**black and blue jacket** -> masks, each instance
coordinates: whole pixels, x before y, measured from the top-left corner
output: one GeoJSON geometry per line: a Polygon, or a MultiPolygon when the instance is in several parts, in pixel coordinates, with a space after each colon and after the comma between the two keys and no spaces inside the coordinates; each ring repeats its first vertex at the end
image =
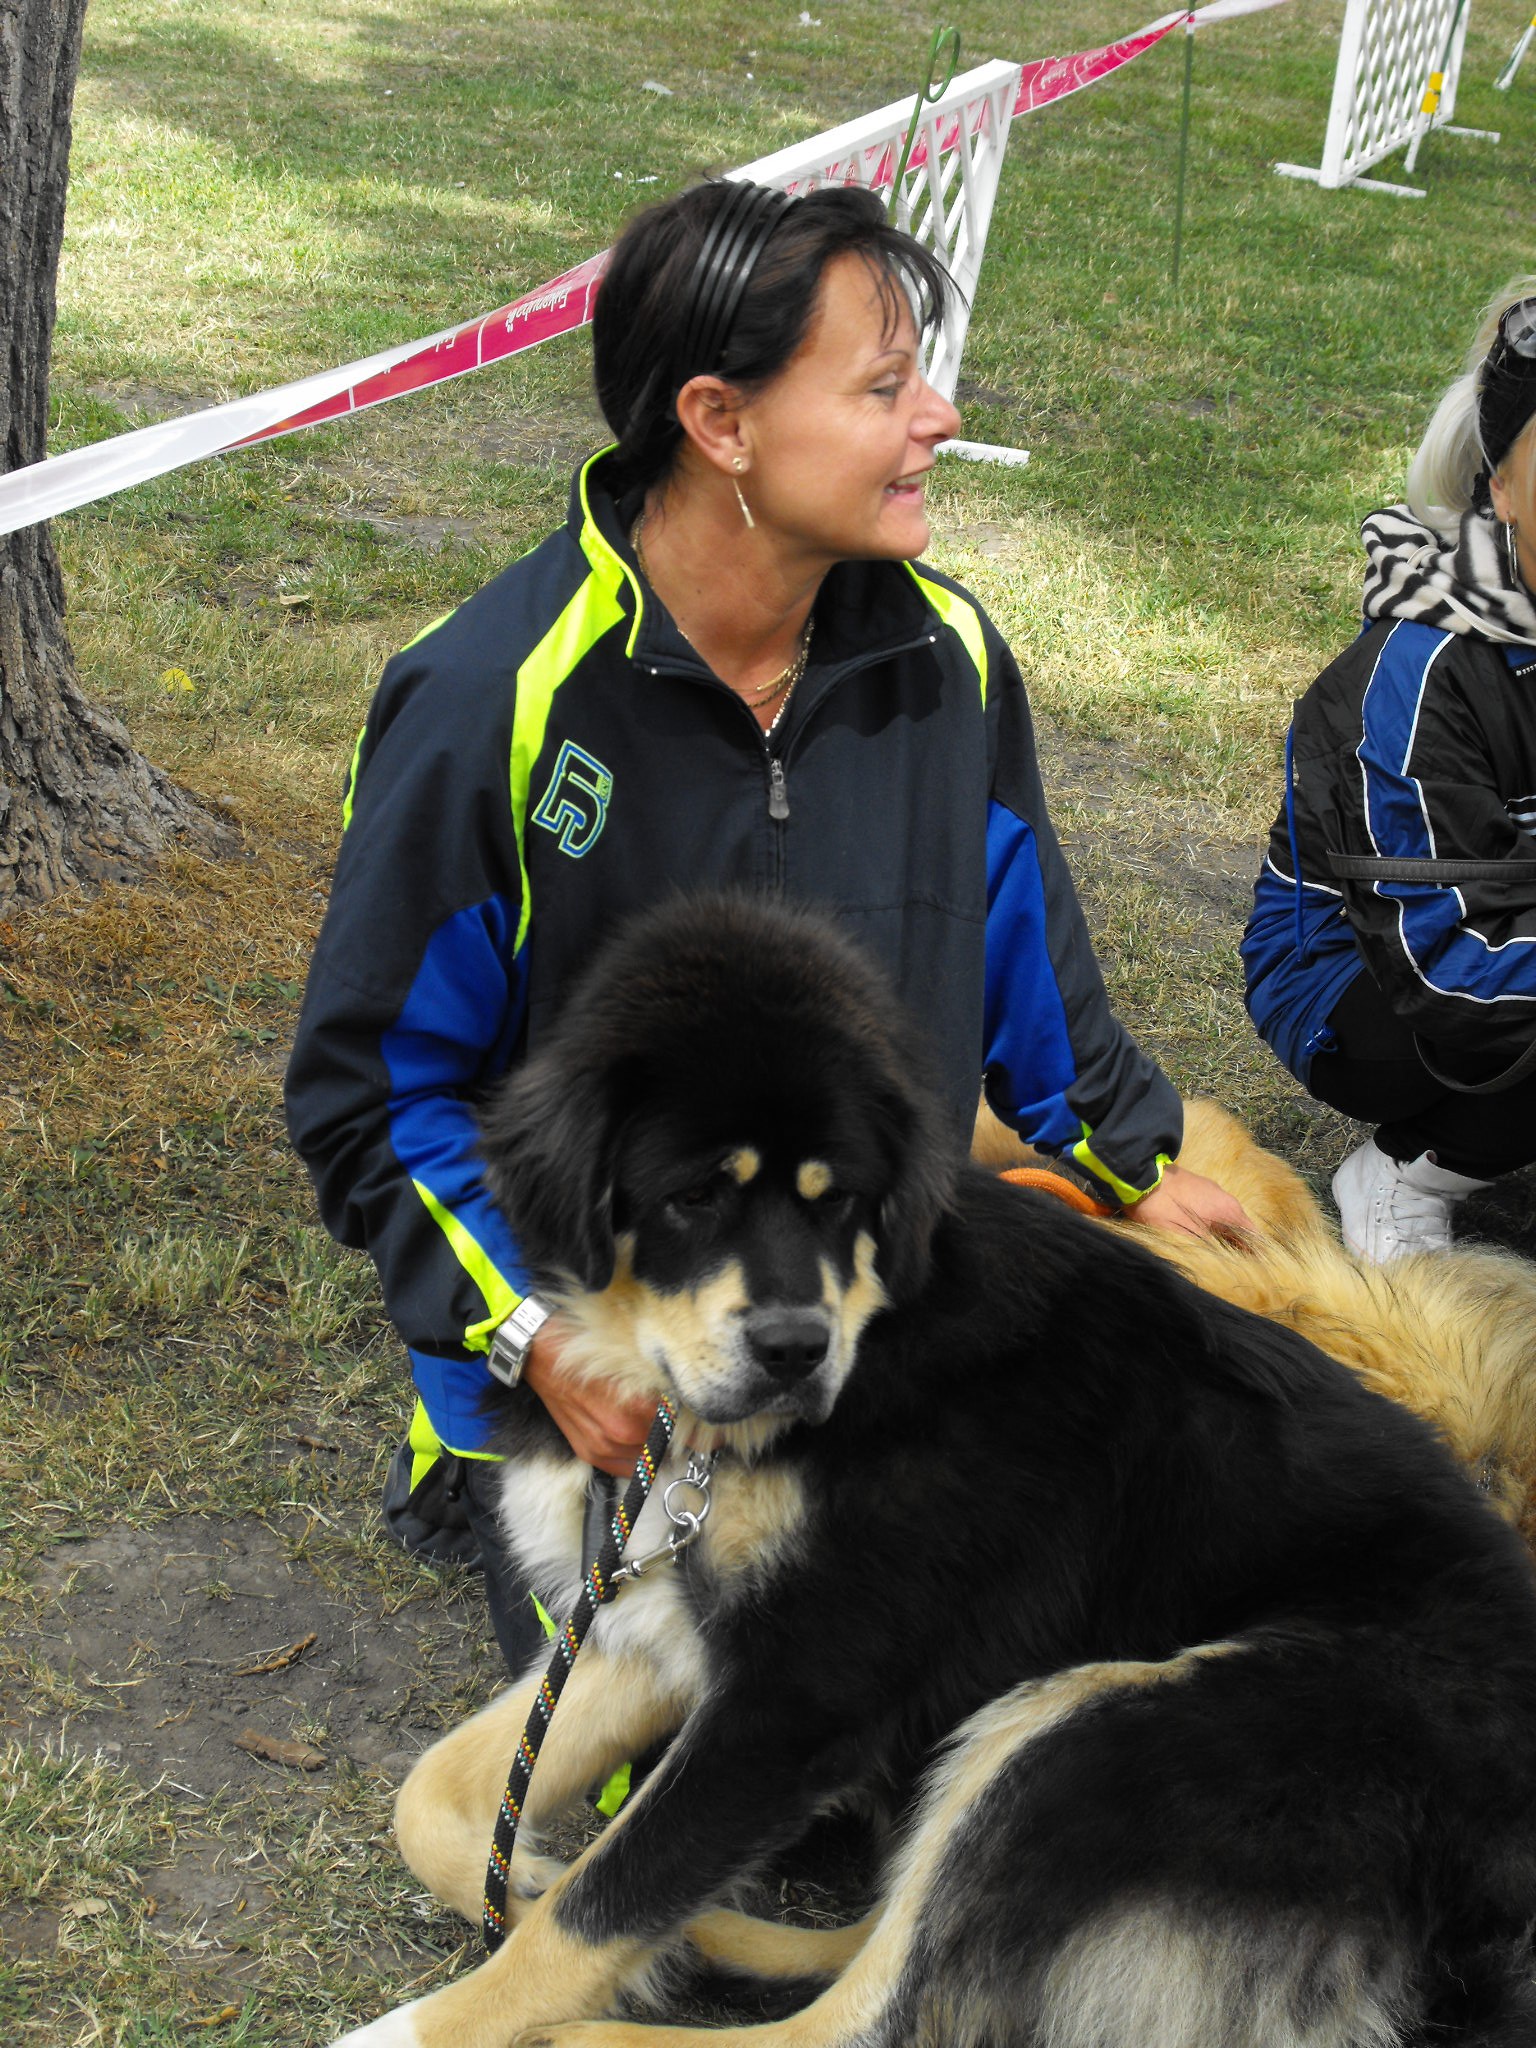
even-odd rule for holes
{"type": "Polygon", "coordinates": [[[1454,1077],[1476,1082],[1512,1065],[1536,1038],[1536,646],[1508,645],[1403,618],[1374,623],[1320,676],[1297,705],[1287,744],[1288,792],[1275,821],[1242,946],[1249,1012],[1262,1036],[1304,1084],[1316,1053],[1333,1048],[1327,1018],[1354,977],[1369,970],[1431,1059],[1454,1077]]]}
{"type": "Polygon", "coordinates": [[[1044,1151],[1070,1154],[1124,1202],[1153,1186],[1182,1136],[1177,1093],[1113,1018],[1075,895],[1045,809],[1025,691],[1003,639],[964,590],[920,564],[850,562],[833,570],[818,595],[809,666],[771,740],[743,701],[709,671],[641,580],[598,456],[575,479],[568,523],[388,664],[354,757],[332,897],[313,961],[286,1086],[289,1125],[333,1234],[371,1253],[437,1437],[461,1451],[483,1443],[484,1351],[528,1285],[515,1242],[481,1181],[474,1104],[485,1088],[540,1040],[571,982],[607,932],[674,891],[727,886],[821,903],[881,960],[930,1034],[959,1141],[968,1134],[982,1077],[996,1111],[1044,1151]]]}

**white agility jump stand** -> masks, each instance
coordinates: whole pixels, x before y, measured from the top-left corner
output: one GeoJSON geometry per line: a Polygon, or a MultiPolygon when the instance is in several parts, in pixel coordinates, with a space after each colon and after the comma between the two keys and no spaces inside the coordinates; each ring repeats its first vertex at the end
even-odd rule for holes
{"type": "MultiPolygon", "coordinates": [[[[1021,75],[1021,65],[997,59],[957,77],[940,97],[924,104],[896,200],[896,222],[941,256],[960,290],[929,345],[925,367],[931,383],[948,398],[954,394],[1021,75]]],[[[914,108],[910,97],[741,167],[729,175],[800,194],[828,185],[857,185],[887,191],[893,183],[914,108]]],[[[1027,452],[953,440],[943,446],[943,452],[1014,464],[1028,461],[1027,452]]]]}
{"type": "Polygon", "coordinates": [[[1348,0],[1321,168],[1278,162],[1274,168],[1282,175],[1313,180],[1329,190],[1351,185],[1399,196],[1424,198],[1423,189],[1364,177],[1364,173],[1401,148],[1409,151],[1405,167],[1411,172],[1419,143],[1431,129],[1498,140],[1496,132],[1453,127],[1452,122],[1469,9],[1464,0],[1348,0]]]}

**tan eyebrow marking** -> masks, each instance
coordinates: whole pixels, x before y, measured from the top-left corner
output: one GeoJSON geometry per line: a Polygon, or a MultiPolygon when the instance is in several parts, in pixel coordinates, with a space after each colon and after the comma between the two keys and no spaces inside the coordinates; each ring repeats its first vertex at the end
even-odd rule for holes
{"type": "Polygon", "coordinates": [[[797,1169],[796,1184],[798,1193],[806,1202],[813,1202],[826,1194],[833,1184],[831,1169],[823,1161],[807,1160],[797,1169]]]}
{"type": "Polygon", "coordinates": [[[740,1185],[745,1185],[755,1178],[761,1169],[761,1157],[753,1147],[742,1147],[728,1156],[724,1163],[724,1170],[740,1185]]]}

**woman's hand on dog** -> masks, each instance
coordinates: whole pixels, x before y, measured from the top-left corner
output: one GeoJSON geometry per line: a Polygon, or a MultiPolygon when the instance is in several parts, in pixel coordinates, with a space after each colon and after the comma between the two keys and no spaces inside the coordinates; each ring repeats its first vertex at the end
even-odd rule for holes
{"type": "Polygon", "coordinates": [[[1171,1162],[1166,1166],[1160,1183],[1125,1212],[1132,1219],[1150,1226],[1196,1236],[1212,1235],[1240,1245],[1255,1236],[1255,1226],[1239,1202],[1215,1181],[1171,1162]]]}
{"type": "Polygon", "coordinates": [[[531,1388],[580,1460],[616,1477],[627,1478],[633,1470],[655,1416],[655,1404],[635,1400],[606,1381],[575,1380],[561,1366],[564,1337],[558,1315],[545,1323],[532,1341],[522,1379],[531,1388]]]}

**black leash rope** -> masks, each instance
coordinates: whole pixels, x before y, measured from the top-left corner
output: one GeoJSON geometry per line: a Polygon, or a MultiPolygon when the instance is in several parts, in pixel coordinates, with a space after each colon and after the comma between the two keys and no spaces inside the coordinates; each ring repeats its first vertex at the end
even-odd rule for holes
{"type": "Polygon", "coordinates": [[[556,1638],[555,1652],[542,1679],[502,1797],[487,1868],[482,1909],[482,1928],[487,1955],[494,1955],[505,1940],[507,1892],[513,1847],[532,1772],[558,1700],[599,1607],[614,1598],[623,1580],[617,1575],[621,1558],[670,1445],[676,1422],[676,1408],[663,1398],[622,1501],[616,1509],[596,1561],[588,1568],[576,1606],[556,1638]]]}

